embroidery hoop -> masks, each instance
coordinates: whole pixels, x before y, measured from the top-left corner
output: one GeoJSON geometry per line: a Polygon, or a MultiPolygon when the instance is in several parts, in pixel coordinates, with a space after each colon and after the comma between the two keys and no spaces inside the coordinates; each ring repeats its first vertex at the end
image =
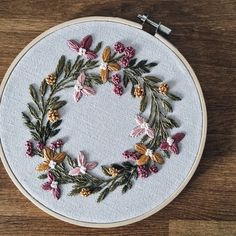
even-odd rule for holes
{"type": "MultiPolygon", "coordinates": [[[[19,190],[32,202],[42,210],[51,215],[61,220],[74,224],[88,227],[105,228],[122,226],[136,222],[148,217],[157,212],[163,208],[173,200],[183,189],[187,184],[191,178],[195,171],[199,163],[204,147],[206,137],[207,125],[207,118],[205,102],[203,96],[199,83],[195,74],[193,70],[187,61],[179,51],[171,44],[161,36],[157,33],[153,36],[166,46],[180,59],[183,64],[187,69],[193,81],[198,92],[199,97],[201,105],[202,113],[202,130],[201,139],[197,154],[194,162],[190,171],[185,179],[176,191],[167,199],[161,204],[150,211],[142,215],[128,220],[112,223],[93,223],[83,222],[66,217],[57,213],[46,207],[41,203],[34,199],[23,187],[12,171],[10,167],[4,154],[4,151],[2,145],[0,145],[0,152],[2,161],[5,168],[10,177],[19,190]]],[[[124,24],[140,30],[142,29],[142,25],[137,23],[119,18],[109,17],[87,17],[83,18],[72,20],[58,25],[48,30],[37,37],[22,50],[12,63],[5,75],[1,84],[0,91],[1,98],[6,84],[13,70],[17,64],[27,51],[38,42],[45,37],[53,32],[62,28],[68,26],[75,24],[91,21],[105,21],[124,24]]]]}

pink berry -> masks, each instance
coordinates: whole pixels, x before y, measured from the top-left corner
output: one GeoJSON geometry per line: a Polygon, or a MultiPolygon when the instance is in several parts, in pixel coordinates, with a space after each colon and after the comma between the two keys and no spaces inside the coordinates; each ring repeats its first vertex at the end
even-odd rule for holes
{"type": "Polygon", "coordinates": [[[151,171],[149,172],[156,173],[158,172],[158,167],[156,165],[151,165],[153,166],[150,166],[149,170],[151,171]]]}
{"type": "Polygon", "coordinates": [[[114,45],[114,50],[119,53],[122,53],[124,50],[125,49],[124,44],[123,44],[120,42],[116,42],[114,45]]]}
{"type": "Polygon", "coordinates": [[[59,148],[64,145],[64,142],[60,139],[56,141],[55,145],[58,149],[59,148]]]}
{"type": "Polygon", "coordinates": [[[135,49],[132,47],[126,47],[124,50],[125,56],[129,58],[129,59],[134,57],[135,53],[135,49]]]}
{"type": "Polygon", "coordinates": [[[117,95],[119,96],[123,95],[123,87],[119,85],[115,85],[113,88],[113,92],[117,95]]]}
{"type": "Polygon", "coordinates": [[[121,66],[125,68],[126,67],[129,65],[130,59],[128,57],[124,57],[119,61],[121,62],[119,62],[121,66]]]}
{"type": "Polygon", "coordinates": [[[121,82],[121,78],[120,74],[116,74],[112,75],[112,82],[116,85],[117,85],[121,82]]]}

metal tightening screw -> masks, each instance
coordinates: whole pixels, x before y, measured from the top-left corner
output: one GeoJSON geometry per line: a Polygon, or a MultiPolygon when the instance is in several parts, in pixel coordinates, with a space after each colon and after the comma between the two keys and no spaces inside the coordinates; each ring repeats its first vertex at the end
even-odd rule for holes
{"type": "Polygon", "coordinates": [[[140,13],[137,17],[144,23],[146,22],[151,25],[155,27],[156,28],[156,32],[158,32],[158,31],[163,33],[167,35],[169,35],[171,33],[171,29],[166,26],[162,24],[160,23],[162,22],[157,23],[153,21],[148,18],[148,15],[140,15],[140,13]]]}

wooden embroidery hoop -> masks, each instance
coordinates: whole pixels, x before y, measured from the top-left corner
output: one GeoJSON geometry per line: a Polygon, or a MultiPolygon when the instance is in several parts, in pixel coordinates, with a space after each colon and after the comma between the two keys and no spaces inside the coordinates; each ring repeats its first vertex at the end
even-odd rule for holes
{"type": "MultiPolygon", "coordinates": [[[[166,46],[179,58],[186,68],[191,76],[196,88],[197,89],[201,105],[202,113],[202,130],[201,139],[197,154],[194,162],[190,171],[185,179],[175,192],[167,199],[161,204],[150,211],[142,215],[128,220],[111,223],[93,223],[83,222],[66,217],[49,209],[35,199],[25,190],[12,171],[9,165],[5,156],[3,148],[0,142],[0,154],[2,162],[8,174],[14,183],[21,192],[23,194],[34,204],[42,210],[48,214],[56,218],[69,223],[77,225],[86,227],[101,228],[106,228],[117,227],[137,222],[146,218],[154,214],[163,208],[171,202],[185,187],[190,180],[194,173],[198,165],[202,155],[205,143],[207,130],[207,114],[206,107],[202,91],[198,80],[193,70],[187,61],[181,53],[169,42],[157,33],[154,36],[166,46]]],[[[119,18],[111,17],[103,17],[95,16],[93,17],[87,17],[76,19],[69,21],[63,23],[51,28],[38,36],[25,47],[18,55],[14,60],[7,71],[2,81],[0,88],[0,105],[3,92],[6,84],[13,70],[20,60],[25,54],[28,50],[41,40],[47,36],[55,31],[68,26],[79,23],[95,21],[104,21],[124,24],[142,30],[142,25],[131,21],[119,18]]]]}

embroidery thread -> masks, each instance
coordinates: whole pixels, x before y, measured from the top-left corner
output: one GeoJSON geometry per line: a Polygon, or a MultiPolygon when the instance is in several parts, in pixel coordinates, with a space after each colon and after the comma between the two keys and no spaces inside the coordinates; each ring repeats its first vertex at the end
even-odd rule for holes
{"type": "Polygon", "coordinates": [[[101,56],[102,62],[100,63],[97,55],[102,47],[102,42],[99,42],[95,48],[91,49],[93,40],[90,34],[80,41],[72,40],[68,41],[68,47],[78,53],[76,61],[66,60],[65,56],[61,56],[55,71],[43,79],[39,88],[34,85],[29,86],[32,102],[28,104],[28,112],[22,112],[22,116],[25,124],[27,126],[34,141],[30,140],[26,142],[26,155],[31,158],[38,155],[42,160],[35,169],[42,173],[38,178],[48,180],[41,186],[44,190],[51,191],[55,199],[59,199],[61,195],[61,185],[70,183],[73,184],[72,189],[69,194],[71,196],[78,195],[86,197],[92,194],[99,193],[97,201],[101,201],[117,188],[121,187],[123,193],[125,193],[133,187],[134,183],[139,177],[146,178],[151,174],[158,174],[158,165],[164,164],[164,159],[170,157],[170,153],[179,154],[179,143],[184,137],[185,133],[178,133],[171,137],[168,130],[179,127],[175,120],[168,115],[172,110],[171,100],[176,101],[182,100],[179,97],[169,92],[170,89],[168,84],[164,83],[157,77],[149,74],[152,68],[158,65],[154,62],[149,63],[147,60],[139,60],[135,57],[135,49],[120,42],[114,43],[114,54],[109,46],[105,47],[101,56]],[[66,89],[74,88],[73,96],[75,101],[78,102],[82,96],[95,95],[97,86],[100,86],[107,81],[111,83],[115,94],[121,96],[124,89],[128,89],[128,85],[131,85],[131,95],[140,99],[139,113],[135,118],[137,125],[130,133],[130,137],[135,137],[142,136],[140,142],[136,144],[129,150],[124,151],[122,154],[126,160],[119,164],[115,163],[101,167],[103,173],[107,178],[98,177],[89,172],[97,166],[97,162],[88,162],[81,151],[77,158],[72,158],[66,152],[62,151],[64,144],[63,140],[59,139],[49,144],[50,140],[59,133],[62,120],[60,116],[60,109],[68,103],[64,100],[57,93],[66,89]],[[149,116],[146,120],[142,114],[150,106],[149,116]],[[123,79],[120,73],[112,73],[121,70],[123,73],[123,79]],[[99,74],[93,71],[99,69],[99,74]]]}

